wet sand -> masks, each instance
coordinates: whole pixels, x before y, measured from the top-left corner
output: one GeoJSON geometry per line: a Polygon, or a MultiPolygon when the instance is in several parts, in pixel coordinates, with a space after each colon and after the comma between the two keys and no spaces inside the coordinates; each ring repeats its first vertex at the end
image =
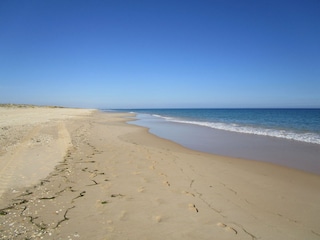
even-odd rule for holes
{"type": "MultiPolygon", "coordinates": [[[[144,128],[126,124],[128,114],[91,112],[74,112],[70,111],[66,117],[29,125],[27,120],[21,125],[1,125],[1,134],[6,136],[8,144],[1,154],[1,163],[9,158],[13,167],[16,161],[28,161],[42,152],[47,143],[46,158],[24,166],[34,170],[22,173],[27,178],[43,167],[51,158],[49,153],[55,154],[56,165],[46,177],[37,176],[36,183],[27,183],[20,181],[12,185],[2,184],[3,190],[0,200],[0,239],[320,239],[319,215],[320,211],[320,176],[266,163],[223,157],[190,150],[172,142],[152,135],[144,128]],[[37,143],[45,145],[36,153],[37,143]],[[3,131],[12,131],[7,136],[3,131]],[[18,157],[23,156],[23,160],[18,157]]],[[[19,177],[13,169],[9,178],[19,177]]],[[[5,115],[10,118],[8,111],[5,115]]],[[[34,109],[29,110],[35,114],[34,109]]],[[[1,175],[1,181],[5,178],[1,175]]],[[[3,111],[0,118],[4,116],[3,111]]]]}

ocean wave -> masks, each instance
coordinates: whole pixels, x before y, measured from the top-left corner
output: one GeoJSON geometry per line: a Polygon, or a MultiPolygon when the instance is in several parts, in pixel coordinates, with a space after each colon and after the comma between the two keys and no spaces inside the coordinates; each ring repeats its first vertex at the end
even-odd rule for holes
{"type": "Polygon", "coordinates": [[[207,127],[215,129],[228,131],[233,132],[265,136],[280,138],[297,141],[316,144],[320,144],[320,135],[315,133],[300,133],[288,130],[283,130],[266,128],[249,126],[232,123],[211,122],[189,121],[185,120],[181,120],[169,117],[165,117],[158,115],[152,115],[155,117],[159,117],[164,119],[168,121],[179,123],[189,124],[207,127]]]}

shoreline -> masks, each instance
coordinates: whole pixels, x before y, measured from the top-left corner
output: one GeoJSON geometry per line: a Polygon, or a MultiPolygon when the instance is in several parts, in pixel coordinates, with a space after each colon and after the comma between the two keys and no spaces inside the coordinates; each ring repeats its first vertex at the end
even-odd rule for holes
{"type": "MultiPolygon", "coordinates": [[[[38,239],[42,237],[46,239],[164,239],[212,239],[213,236],[219,239],[320,239],[320,229],[318,225],[320,176],[315,175],[263,162],[243,160],[194,151],[168,140],[149,134],[148,129],[126,123],[130,114],[95,112],[87,115],[62,120],[69,135],[71,144],[65,150],[65,154],[50,174],[31,187],[12,188],[0,197],[0,233],[1,239],[38,239]]],[[[40,126],[48,126],[46,121],[40,126]]]]}
{"type": "Polygon", "coordinates": [[[284,139],[273,137],[233,132],[224,130],[214,129],[202,126],[198,126],[190,124],[172,122],[157,118],[151,117],[143,117],[138,115],[138,117],[129,123],[131,124],[148,128],[149,132],[165,139],[173,141],[193,150],[224,156],[236,158],[245,159],[256,161],[269,162],[281,166],[289,167],[295,169],[315,174],[320,175],[320,165],[319,161],[320,151],[320,145],[316,144],[284,139]]]}

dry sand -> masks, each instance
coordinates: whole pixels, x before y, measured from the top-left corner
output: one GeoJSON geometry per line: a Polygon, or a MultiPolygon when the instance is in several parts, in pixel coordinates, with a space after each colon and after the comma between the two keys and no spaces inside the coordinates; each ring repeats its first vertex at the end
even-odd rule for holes
{"type": "Polygon", "coordinates": [[[207,239],[320,239],[320,176],[306,173],[270,164],[224,157],[192,151],[172,142],[153,136],[146,129],[124,123],[128,114],[94,112],[89,110],[40,108],[34,109],[14,109],[2,108],[0,112],[0,129],[1,143],[0,166],[0,183],[2,194],[0,198],[0,239],[207,239]]]}

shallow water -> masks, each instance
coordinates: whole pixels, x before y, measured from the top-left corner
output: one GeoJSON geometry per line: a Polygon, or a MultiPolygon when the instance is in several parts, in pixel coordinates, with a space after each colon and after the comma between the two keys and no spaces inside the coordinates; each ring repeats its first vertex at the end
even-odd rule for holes
{"type": "Polygon", "coordinates": [[[304,142],[320,144],[320,109],[137,109],[133,112],[140,113],[145,113],[165,120],[171,122],[183,123],[192,125],[203,126],[215,129],[224,130],[233,132],[244,133],[263,136],[268,136],[304,142]]]}
{"type": "Polygon", "coordinates": [[[174,141],[186,147],[196,150],[220,155],[261,161],[273,163],[313,173],[320,174],[320,145],[305,142],[297,141],[274,137],[248,134],[215,129],[209,127],[184,123],[168,121],[162,118],[148,114],[137,114],[137,120],[129,123],[149,128],[150,132],[160,137],[174,141]]]}

